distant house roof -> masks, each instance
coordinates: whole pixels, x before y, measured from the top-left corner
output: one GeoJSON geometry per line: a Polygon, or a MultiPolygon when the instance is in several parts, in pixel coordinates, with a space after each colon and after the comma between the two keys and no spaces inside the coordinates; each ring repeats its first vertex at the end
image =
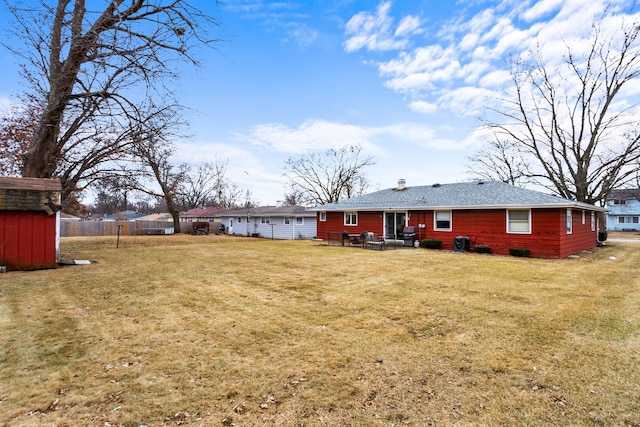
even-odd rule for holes
{"type": "Polygon", "coordinates": [[[630,199],[640,200],[640,189],[616,189],[611,191],[607,197],[607,200],[632,200],[630,199]]]}
{"type": "Polygon", "coordinates": [[[154,213],[156,214],[151,214],[137,218],[136,219],[136,220],[147,221],[166,221],[173,222],[173,218],[171,214],[169,213],[154,213]]]}
{"type": "Polygon", "coordinates": [[[145,215],[145,214],[130,210],[121,211],[114,214],[92,215],[90,219],[94,220],[115,221],[122,221],[120,220],[128,221],[137,219],[145,215]]]}
{"type": "Polygon", "coordinates": [[[60,218],[64,220],[75,221],[79,221],[83,218],[81,218],[77,216],[62,212],[61,211],[60,218]]]}
{"type": "Polygon", "coordinates": [[[211,217],[218,216],[222,212],[226,210],[221,208],[215,207],[208,207],[206,208],[193,208],[186,211],[180,213],[180,217],[211,217]]]}
{"type": "Polygon", "coordinates": [[[578,202],[496,181],[476,181],[471,182],[422,186],[391,188],[336,202],[315,207],[313,211],[378,210],[417,209],[429,210],[440,209],[493,209],[516,208],[578,208],[599,211],[607,210],[587,203],[578,202]]]}

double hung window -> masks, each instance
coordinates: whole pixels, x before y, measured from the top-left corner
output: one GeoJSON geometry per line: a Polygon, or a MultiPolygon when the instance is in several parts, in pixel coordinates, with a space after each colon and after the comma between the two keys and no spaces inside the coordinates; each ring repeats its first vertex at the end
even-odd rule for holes
{"type": "Polygon", "coordinates": [[[349,225],[353,226],[357,225],[357,212],[345,212],[344,215],[344,225],[349,225]]]}
{"type": "Polygon", "coordinates": [[[507,210],[507,233],[514,233],[527,234],[531,233],[531,211],[527,209],[517,209],[512,210],[507,210]]]}
{"type": "Polygon", "coordinates": [[[452,231],[452,211],[435,211],[434,218],[434,230],[439,231],[452,231]]]}

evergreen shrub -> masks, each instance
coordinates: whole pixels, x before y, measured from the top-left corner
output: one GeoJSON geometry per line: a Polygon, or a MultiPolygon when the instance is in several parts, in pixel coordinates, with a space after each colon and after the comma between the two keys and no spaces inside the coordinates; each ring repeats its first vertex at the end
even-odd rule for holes
{"type": "Polygon", "coordinates": [[[491,249],[489,246],[485,245],[475,245],[474,251],[477,253],[484,253],[489,254],[491,253],[491,249]]]}
{"type": "Polygon", "coordinates": [[[423,248],[432,249],[438,249],[441,247],[442,241],[437,239],[424,239],[421,241],[421,245],[423,248]]]}
{"type": "Polygon", "coordinates": [[[510,255],[518,257],[529,257],[530,255],[531,250],[527,248],[509,248],[509,251],[510,255]]]}

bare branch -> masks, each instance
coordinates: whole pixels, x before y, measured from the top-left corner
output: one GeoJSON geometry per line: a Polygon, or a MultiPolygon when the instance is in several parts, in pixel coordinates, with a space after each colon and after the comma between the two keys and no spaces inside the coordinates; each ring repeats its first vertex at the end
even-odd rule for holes
{"type": "Polygon", "coordinates": [[[596,24],[593,29],[590,48],[582,54],[568,45],[564,64],[551,69],[542,53],[543,49],[539,45],[537,54],[527,60],[512,61],[512,93],[503,100],[503,109],[491,109],[502,120],[496,121],[485,120],[486,126],[493,131],[495,140],[488,142],[488,148],[471,157],[472,171],[477,175],[509,181],[535,182],[548,188],[560,196],[590,203],[602,203],[613,188],[627,183],[637,175],[640,158],[640,142],[637,116],[640,111],[639,105],[618,102],[623,88],[640,76],[640,24],[636,22],[621,28],[617,34],[606,35],[596,24]]]}
{"type": "Polygon", "coordinates": [[[285,163],[286,176],[290,181],[290,186],[300,202],[320,204],[332,203],[344,198],[352,197],[363,193],[369,186],[363,172],[364,168],[375,164],[372,157],[361,157],[362,147],[357,145],[336,149],[330,149],[322,153],[312,153],[296,158],[289,158],[285,163]]]}
{"type": "MultiPolygon", "coordinates": [[[[74,188],[83,179],[95,175],[101,163],[110,162],[127,154],[126,146],[131,144],[132,131],[142,117],[153,109],[178,108],[178,103],[174,101],[169,81],[178,77],[172,66],[177,60],[199,65],[194,48],[202,45],[211,46],[220,40],[208,36],[219,22],[204,10],[211,4],[202,4],[202,10],[193,6],[186,0],[166,0],[140,1],[108,0],[101,10],[88,9],[84,0],[59,0],[53,5],[42,0],[25,5],[21,2],[4,1],[13,18],[5,46],[23,61],[21,73],[33,96],[41,100],[43,107],[36,121],[29,148],[25,154],[22,173],[26,176],[43,177],[61,176],[74,188]],[[94,135],[93,146],[89,141],[88,135],[94,135]],[[83,149],[88,159],[81,159],[83,149]],[[75,167],[75,173],[64,168],[75,167]]],[[[90,3],[89,8],[97,7],[95,3],[90,3]]]]}

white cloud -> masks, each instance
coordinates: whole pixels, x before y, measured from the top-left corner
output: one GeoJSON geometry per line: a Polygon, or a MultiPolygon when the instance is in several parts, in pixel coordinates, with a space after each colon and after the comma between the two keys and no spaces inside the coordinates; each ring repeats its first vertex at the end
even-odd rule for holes
{"type": "Polygon", "coordinates": [[[299,47],[304,48],[308,47],[314,43],[318,39],[319,33],[315,30],[309,27],[305,24],[299,23],[292,23],[288,25],[289,28],[287,32],[288,37],[284,41],[291,41],[297,44],[299,47]]]}
{"type": "Polygon", "coordinates": [[[409,104],[409,108],[414,111],[423,114],[431,114],[437,111],[438,109],[437,105],[433,103],[429,103],[425,101],[414,101],[409,104]]]}
{"type": "MultiPolygon", "coordinates": [[[[625,16],[621,11],[629,6],[625,0],[542,0],[534,2],[503,2],[493,7],[485,8],[469,18],[462,15],[467,9],[463,8],[460,16],[442,23],[422,45],[410,49],[405,45],[393,59],[376,63],[385,86],[393,90],[407,95],[407,105],[414,111],[428,114],[440,109],[449,109],[460,116],[476,115],[488,98],[494,98],[510,80],[508,57],[521,58],[540,49],[550,69],[554,69],[565,61],[568,44],[577,53],[590,49],[591,21],[606,10],[608,15],[598,22],[604,32],[619,30],[621,23],[625,16]]],[[[353,17],[348,28],[359,34],[391,37],[390,2],[382,2],[374,15],[363,11],[353,17]]],[[[406,30],[419,31],[420,21],[406,20],[406,30]]],[[[366,46],[371,50],[375,49],[363,40],[358,44],[350,38],[352,51],[366,46]]],[[[633,22],[639,15],[626,16],[626,22],[633,22]]]]}
{"type": "Polygon", "coordinates": [[[364,12],[360,12],[352,17],[346,24],[345,33],[349,37],[344,43],[344,47],[347,52],[353,52],[365,48],[371,51],[381,51],[402,49],[407,46],[409,37],[420,32],[420,22],[419,18],[412,16],[407,16],[402,19],[394,32],[392,28],[394,20],[389,14],[391,7],[391,2],[387,1],[379,4],[375,14],[364,12]]]}
{"type": "Polygon", "coordinates": [[[552,12],[562,5],[565,0],[541,0],[532,5],[534,6],[522,14],[522,18],[528,21],[533,21],[539,19],[544,16],[552,12]]]}
{"type": "Polygon", "coordinates": [[[494,138],[494,134],[492,130],[486,127],[478,127],[472,132],[462,141],[461,140],[461,145],[467,148],[470,152],[479,149],[485,145],[486,141],[490,140],[494,138]]]}
{"type": "Polygon", "coordinates": [[[258,204],[274,204],[283,198],[286,188],[285,180],[277,168],[270,167],[269,161],[265,161],[265,157],[255,150],[247,149],[233,143],[224,143],[208,141],[191,141],[178,144],[174,160],[176,164],[186,163],[195,166],[207,162],[212,163],[216,160],[227,165],[226,178],[231,182],[246,190],[250,190],[253,198],[258,204]]]}
{"type": "Polygon", "coordinates": [[[471,86],[465,86],[446,91],[448,92],[438,98],[438,105],[451,111],[460,116],[473,116],[477,115],[484,110],[488,103],[497,96],[497,92],[483,88],[471,86]]]}
{"type": "MultiPolygon", "coordinates": [[[[412,144],[435,149],[457,150],[456,144],[446,139],[446,144],[441,141],[436,140],[436,133],[433,127],[421,123],[411,122],[403,122],[382,126],[362,126],[318,120],[309,120],[294,128],[281,124],[267,124],[254,127],[250,135],[238,135],[239,139],[252,144],[264,150],[274,150],[280,153],[296,155],[311,151],[321,151],[331,148],[336,148],[354,145],[362,145],[364,151],[371,155],[383,155],[385,150],[380,147],[387,144],[394,146],[404,146],[412,144]]],[[[425,102],[416,102],[413,107],[425,111],[431,107],[425,102]]]]}
{"type": "Polygon", "coordinates": [[[475,48],[480,38],[478,34],[470,33],[466,35],[465,35],[461,42],[459,44],[459,48],[464,51],[466,51],[471,50],[475,48]]]}
{"type": "Polygon", "coordinates": [[[450,80],[459,74],[460,66],[452,47],[445,49],[438,45],[432,45],[422,48],[415,49],[413,53],[403,53],[399,55],[398,59],[380,64],[380,73],[384,76],[391,76],[386,83],[387,86],[395,90],[401,91],[424,90],[433,88],[435,82],[441,82],[450,80]]]}
{"type": "Polygon", "coordinates": [[[225,161],[232,158],[242,158],[248,163],[250,167],[260,163],[253,153],[234,144],[223,143],[211,141],[187,141],[177,144],[177,148],[175,158],[176,163],[180,163],[197,164],[206,162],[213,163],[216,158],[220,161],[225,161]]]}
{"type": "Polygon", "coordinates": [[[420,25],[421,27],[421,22],[419,18],[414,16],[405,16],[400,22],[395,32],[395,37],[401,37],[410,36],[421,32],[420,25]]]}
{"type": "MultiPolygon", "coordinates": [[[[306,121],[296,126],[291,126],[280,123],[265,124],[253,127],[247,133],[234,135],[234,139],[224,143],[212,141],[191,141],[180,143],[174,162],[196,165],[205,162],[230,160],[227,167],[227,179],[243,188],[251,190],[259,204],[273,204],[282,199],[287,190],[287,183],[282,174],[285,161],[289,156],[297,156],[305,153],[358,144],[362,145],[365,154],[374,158],[377,166],[366,171],[373,184],[386,188],[394,184],[398,178],[405,177],[416,183],[421,183],[431,175],[437,173],[437,180],[457,180],[457,172],[452,175],[451,168],[443,167],[436,156],[432,157],[424,154],[437,150],[441,155],[459,157],[466,147],[463,143],[439,135],[434,127],[422,122],[399,122],[381,126],[366,126],[315,119],[306,121]],[[423,156],[419,165],[430,165],[427,176],[422,167],[406,169],[407,156],[423,156]]],[[[429,104],[416,102],[415,108],[429,109],[429,104]]]]}
{"type": "Polygon", "coordinates": [[[349,124],[337,123],[321,120],[310,120],[303,123],[297,128],[292,128],[282,124],[266,124],[255,126],[249,135],[239,135],[240,138],[255,145],[268,147],[282,153],[299,154],[308,151],[318,151],[326,149],[359,144],[366,148],[372,149],[371,134],[364,128],[349,124]]]}
{"type": "Polygon", "coordinates": [[[479,86],[486,88],[491,88],[495,90],[501,90],[504,85],[511,82],[511,75],[509,71],[504,69],[502,70],[495,70],[488,73],[483,76],[479,81],[479,86]]]}

